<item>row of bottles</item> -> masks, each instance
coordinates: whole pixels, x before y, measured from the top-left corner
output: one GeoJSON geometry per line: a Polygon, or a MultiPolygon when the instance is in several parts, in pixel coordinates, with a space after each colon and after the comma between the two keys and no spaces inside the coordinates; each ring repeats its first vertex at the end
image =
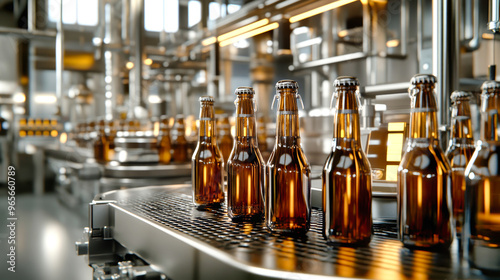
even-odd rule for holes
{"type": "MultiPolygon", "coordinates": [[[[276,142],[266,165],[259,150],[256,125],[254,92],[252,88],[241,87],[236,90],[236,134],[233,148],[227,162],[228,178],[227,200],[228,214],[233,220],[265,218],[266,225],[270,231],[288,234],[304,235],[309,230],[311,218],[311,168],[301,147],[298,108],[298,101],[302,102],[298,90],[298,84],[291,80],[281,80],[276,85],[277,92],[273,102],[277,107],[276,142]]],[[[325,212],[324,234],[329,243],[366,244],[370,241],[372,221],[371,214],[371,186],[370,167],[360,145],[357,80],[352,77],[340,77],[336,82],[336,126],[332,153],[327,160],[323,173],[325,190],[323,199],[325,212]]],[[[199,141],[192,159],[193,201],[199,207],[219,207],[224,200],[222,171],[223,167],[221,154],[215,140],[213,97],[201,97],[201,101],[199,141]]]]}
{"type": "MultiPolygon", "coordinates": [[[[474,150],[469,103],[470,95],[463,92],[452,92],[452,126],[449,146],[446,153],[439,146],[436,100],[434,94],[436,79],[431,75],[417,75],[412,78],[409,91],[411,100],[410,132],[398,171],[398,237],[407,248],[448,249],[456,230],[464,233],[465,248],[474,264],[481,268],[498,269],[500,240],[500,152],[498,112],[500,105],[500,83],[492,81],[483,85],[481,112],[481,139],[474,150]]],[[[268,162],[264,164],[257,143],[254,93],[252,89],[243,87],[236,90],[236,134],[233,149],[228,160],[228,214],[232,219],[264,217],[270,231],[298,234],[305,234],[310,226],[310,167],[300,145],[298,113],[298,84],[290,80],[283,80],[276,84],[277,93],[273,102],[278,104],[275,145],[268,162]]],[[[371,200],[371,167],[360,145],[358,81],[352,77],[339,77],[335,82],[336,90],[331,100],[335,107],[332,150],[323,167],[323,234],[329,243],[363,245],[370,242],[372,231],[371,200]]],[[[193,198],[196,205],[203,207],[220,206],[224,199],[223,188],[222,157],[215,140],[215,127],[212,97],[201,97],[201,103],[199,143],[193,156],[193,198]]]]}

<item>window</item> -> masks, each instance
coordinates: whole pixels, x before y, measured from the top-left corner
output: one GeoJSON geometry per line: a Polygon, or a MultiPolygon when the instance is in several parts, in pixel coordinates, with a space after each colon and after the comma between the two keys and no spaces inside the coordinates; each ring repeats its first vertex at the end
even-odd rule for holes
{"type": "Polygon", "coordinates": [[[190,0],[188,3],[188,27],[191,27],[195,25],[201,21],[201,3],[200,1],[190,0]]]}
{"type": "Polygon", "coordinates": [[[171,33],[177,32],[179,28],[179,0],[145,0],[144,14],[145,26],[145,30],[150,31],[158,32],[163,31],[171,33]]]}
{"type": "MultiPolygon", "coordinates": [[[[63,24],[74,24],[86,26],[94,26],[98,24],[98,0],[62,0],[63,8],[63,24]]],[[[54,22],[58,22],[60,14],[60,6],[61,0],[48,0],[48,17],[49,21],[54,22]]]]}

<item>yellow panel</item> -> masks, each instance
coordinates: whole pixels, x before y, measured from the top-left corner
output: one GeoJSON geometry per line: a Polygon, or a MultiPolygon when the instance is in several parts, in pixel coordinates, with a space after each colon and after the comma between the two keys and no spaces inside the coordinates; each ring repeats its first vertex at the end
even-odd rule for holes
{"type": "Polygon", "coordinates": [[[398,165],[387,165],[386,168],[386,180],[389,181],[397,181],[397,175],[398,165]]]}
{"type": "Polygon", "coordinates": [[[388,134],[387,147],[387,155],[386,160],[390,162],[398,162],[401,160],[401,156],[403,145],[403,134],[401,133],[390,133],[388,134]]]}
{"type": "Polygon", "coordinates": [[[406,124],[405,122],[393,122],[388,124],[388,131],[393,132],[399,132],[399,131],[403,132],[406,124]]]}

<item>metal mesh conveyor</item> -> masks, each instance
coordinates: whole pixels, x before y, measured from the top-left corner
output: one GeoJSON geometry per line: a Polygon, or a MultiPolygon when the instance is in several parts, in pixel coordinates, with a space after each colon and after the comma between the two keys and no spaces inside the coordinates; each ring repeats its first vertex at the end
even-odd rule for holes
{"type": "Polygon", "coordinates": [[[99,195],[95,201],[109,201],[109,212],[113,238],[130,251],[134,252],[173,279],[326,279],[332,277],[380,279],[461,279],[465,278],[486,279],[480,272],[469,269],[466,262],[458,256],[456,243],[448,253],[436,253],[417,250],[413,251],[403,248],[396,238],[396,228],[395,221],[375,221],[373,238],[368,247],[362,248],[338,247],[328,246],[321,235],[321,212],[313,208],[311,230],[305,237],[295,238],[268,233],[263,222],[253,223],[247,222],[233,223],[227,214],[225,209],[200,211],[192,204],[191,189],[190,185],[174,185],[172,186],[152,187],[115,191],[99,195]]]}

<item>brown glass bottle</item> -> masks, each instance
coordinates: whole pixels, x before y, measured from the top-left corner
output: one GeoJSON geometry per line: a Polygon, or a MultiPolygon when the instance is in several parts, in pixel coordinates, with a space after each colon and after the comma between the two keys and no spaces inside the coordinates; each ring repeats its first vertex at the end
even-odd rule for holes
{"type": "Polygon", "coordinates": [[[171,163],[170,162],[172,157],[171,152],[171,143],[170,134],[169,121],[168,117],[165,116],[161,118],[160,125],[160,132],[159,136],[160,140],[158,146],[159,155],[159,159],[160,163],[167,164],[171,163]]]}
{"type": "Polygon", "coordinates": [[[482,84],[481,105],[481,136],[476,145],[476,149],[465,171],[466,183],[465,210],[465,219],[463,229],[464,251],[472,266],[484,270],[496,271],[497,275],[500,270],[500,137],[500,81],[488,81],[482,84]]]}
{"type": "Polygon", "coordinates": [[[445,154],[450,163],[451,169],[452,192],[453,208],[453,214],[455,222],[457,237],[461,236],[462,227],[464,218],[465,180],[464,173],[468,163],[475,149],[474,144],[470,108],[470,94],[462,91],[456,91],[451,94],[451,100],[452,104],[451,111],[451,128],[449,144],[445,154]]]}
{"type": "Polygon", "coordinates": [[[223,162],[221,154],[216,142],[215,127],[214,100],[212,96],[202,96],[200,99],[199,139],[192,157],[192,170],[193,200],[195,205],[199,207],[218,207],[224,202],[223,181],[223,162]]]}
{"type": "Polygon", "coordinates": [[[263,218],[264,210],[264,202],[263,198],[264,186],[264,168],[265,164],[258,146],[255,110],[254,90],[249,87],[238,87],[235,92],[237,98],[235,102],[236,108],[236,133],[234,146],[228,159],[227,167],[228,175],[228,191],[227,196],[228,214],[233,220],[240,219],[256,219],[263,218]]]}
{"type": "Polygon", "coordinates": [[[172,148],[171,153],[172,157],[172,161],[178,163],[183,163],[188,161],[188,143],[185,136],[185,132],[184,117],[181,115],[177,115],[175,121],[173,128],[171,132],[171,146],[172,148]]]}
{"type": "Polygon", "coordinates": [[[231,134],[231,126],[229,121],[229,117],[227,115],[222,117],[221,118],[217,126],[218,130],[218,133],[217,142],[220,150],[222,154],[225,165],[226,166],[227,166],[227,162],[233,148],[233,144],[234,140],[231,134]]]}
{"type": "Polygon", "coordinates": [[[105,162],[109,161],[109,145],[108,141],[106,137],[105,120],[100,120],[102,121],[99,121],[97,126],[93,125],[97,130],[97,137],[94,142],[94,158],[99,162],[105,162]]]}
{"type": "Polygon", "coordinates": [[[451,187],[450,166],[439,144],[436,101],[434,95],[434,90],[436,79],[433,75],[420,74],[414,76],[411,80],[411,86],[409,90],[411,100],[410,133],[403,156],[398,169],[398,236],[405,247],[438,250],[449,248],[453,238],[452,212],[451,187]]]}
{"type": "Polygon", "coordinates": [[[299,122],[297,99],[301,97],[298,93],[298,83],[292,80],[281,80],[276,85],[277,93],[274,99],[278,101],[278,107],[276,125],[276,141],[266,167],[265,183],[266,188],[265,195],[266,212],[265,216],[267,228],[274,232],[301,235],[307,233],[310,227],[311,209],[311,204],[310,200],[311,192],[310,166],[300,145],[299,122]]]}
{"type": "Polygon", "coordinates": [[[358,104],[358,88],[359,84],[356,78],[343,76],[336,79],[334,84],[336,88],[331,101],[336,100],[334,120],[334,130],[332,151],[327,158],[322,172],[323,196],[323,234],[328,243],[356,245],[366,245],[371,241],[372,223],[371,207],[372,193],[371,167],[361,145],[358,104]]]}

